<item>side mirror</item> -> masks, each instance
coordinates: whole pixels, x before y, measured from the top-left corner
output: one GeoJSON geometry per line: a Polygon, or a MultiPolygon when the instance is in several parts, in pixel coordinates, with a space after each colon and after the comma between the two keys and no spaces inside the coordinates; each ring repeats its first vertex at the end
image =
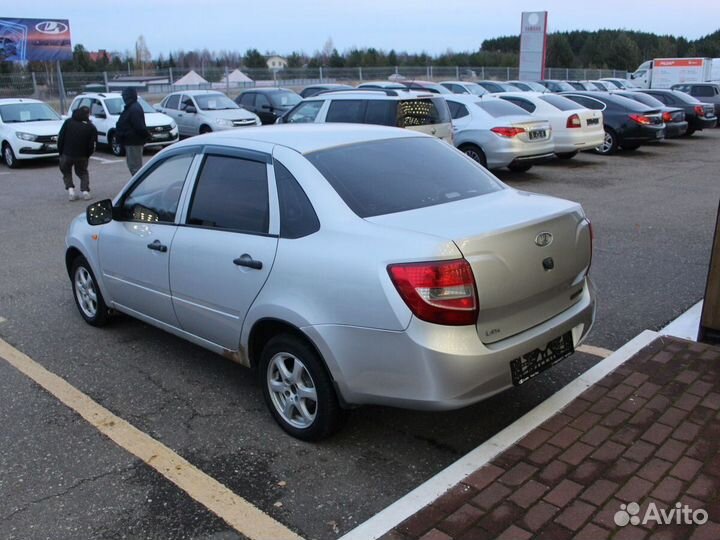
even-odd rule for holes
{"type": "Polygon", "coordinates": [[[86,210],[86,218],[88,223],[93,226],[102,225],[110,222],[113,218],[113,207],[111,199],[105,199],[89,205],[86,210]]]}
{"type": "Polygon", "coordinates": [[[197,109],[193,106],[188,106],[183,110],[187,113],[188,113],[192,114],[197,113],[197,109]]]}

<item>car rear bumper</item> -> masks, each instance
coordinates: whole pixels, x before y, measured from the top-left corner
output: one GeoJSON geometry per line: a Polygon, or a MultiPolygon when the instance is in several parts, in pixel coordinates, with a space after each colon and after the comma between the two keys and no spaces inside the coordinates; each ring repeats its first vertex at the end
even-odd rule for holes
{"type": "Polygon", "coordinates": [[[593,149],[601,145],[604,141],[604,131],[600,130],[589,133],[581,129],[568,129],[563,132],[556,130],[553,134],[555,145],[555,153],[569,153],[573,152],[593,149]]]}
{"type": "Polygon", "coordinates": [[[651,142],[664,139],[665,137],[665,124],[660,125],[638,125],[626,130],[621,136],[620,145],[624,142],[635,142],[639,143],[646,142],[651,142]]]}
{"type": "Polygon", "coordinates": [[[449,410],[471,405],[513,386],[510,361],[536,349],[544,349],[550,341],[568,332],[572,332],[574,346],[579,345],[591,329],[595,315],[595,301],[592,283],[588,280],[579,302],[542,324],[496,343],[485,345],[480,340],[475,326],[452,327],[432,324],[413,318],[408,328],[402,332],[334,325],[311,326],[303,329],[316,345],[326,361],[343,402],[348,405],[374,404],[426,410],[449,410]]]}
{"type": "Polygon", "coordinates": [[[665,138],[674,138],[679,137],[683,135],[687,132],[688,124],[687,120],[682,122],[666,123],[665,132],[665,138]]]}
{"type": "Polygon", "coordinates": [[[501,168],[516,163],[532,163],[546,160],[554,156],[555,148],[555,144],[552,138],[547,140],[529,143],[521,141],[509,140],[502,139],[493,135],[495,140],[491,140],[489,144],[483,144],[482,147],[487,157],[488,168],[501,168]]]}
{"type": "Polygon", "coordinates": [[[717,123],[717,117],[712,117],[708,118],[695,116],[691,121],[691,125],[695,130],[710,129],[716,127],[717,123]]]}

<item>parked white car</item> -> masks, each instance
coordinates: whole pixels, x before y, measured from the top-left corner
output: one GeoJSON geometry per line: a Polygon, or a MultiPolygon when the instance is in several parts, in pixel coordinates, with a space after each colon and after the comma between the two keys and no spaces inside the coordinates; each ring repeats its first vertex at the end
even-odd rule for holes
{"type": "Polygon", "coordinates": [[[57,143],[58,135],[63,122],[60,116],[49,106],[44,102],[32,99],[0,99],[0,147],[5,164],[10,168],[18,167],[20,160],[58,157],[57,143]]]}
{"type": "Polygon", "coordinates": [[[498,97],[522,108],[533,115],[548,120],[552,128],[556,156],[562,159],[569,159],[573,157],[580,151],[591,150],[602,144],[604,140],[603,115],[601,111],[588,109],[571,100],[559,95],[528,92],[498,94],[498,97]]]}
{"type": "MultiPolygon", "coordinates": [[[[77,96],[70,105],[68,115],[81,106],[87,106],[90,110],[90,118],[98,132],[98,144],[109,145],[113,154],[121,157],[125,152],[123,145],[118,141],[115,132],[117,122],[124,108],[124,102],[120,93],[109,92],[107,93],[84,93],[77,96]]],[[[145,123],[152,137],[151,141],[147,143],[145,147],[163,147],[177,142],[179,137],[177,126],[169,116],[157,112],[143,99],[138,96],[138,102],[142,107],[145,114],[145,123]]]]}
{"type": "Polygon", "coordinates": [[[480,96],[488,94],[488,91],[480,85],[473,82],[465,81],[442,81],[440,84],[455,94],[470,94],[480,96]]]}
{"type": "Polygon", "coordinates": [[[533,164],[554,157],[554,143],[551,126],[548,120],[531,115],[523,109],[513,104],[493,96],[481,97],[463,94],[455,94],[445,97],[451,112],[455,146],[480,164],[491,169],[506,167],[513,171],[521,172],[529,170],[533,164]]]}

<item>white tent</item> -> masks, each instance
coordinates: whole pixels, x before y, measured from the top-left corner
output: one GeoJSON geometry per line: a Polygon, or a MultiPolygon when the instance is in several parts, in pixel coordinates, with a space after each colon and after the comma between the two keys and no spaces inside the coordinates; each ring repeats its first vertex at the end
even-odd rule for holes
{"type": "Polygon", "coordinates": [[[174,86],[192,86],[209,85],[208,81],[192,70],[181,78],[174,82],[174,86]]]}
{"type": "Polygon", "coordinates": [[[236,69],[226,76],[228,77],[223,77],[221,81],[224,84],[228,83],[232,84],[243,83],[249,83],[254,81],[238,69],[236,69]]]}

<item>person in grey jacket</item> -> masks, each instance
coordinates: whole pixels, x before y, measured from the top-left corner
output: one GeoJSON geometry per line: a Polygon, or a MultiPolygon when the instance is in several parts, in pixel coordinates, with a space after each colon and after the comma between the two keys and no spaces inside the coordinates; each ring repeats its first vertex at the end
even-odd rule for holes
{"type": "Polygon", "coordinates": [[[138,102],[137,91],[133,88],[125,88],[122,92],[122,96],[125,106],[116,124],[116,132],[119,142],[125,147],[127,166],[132,176],[142,167],[143,152],[143,148],[150,136],[145,123],[145,114],[141,106],[138,102]]]}
{"type": "Polygon", "coordinates": [[[84,200],[90,200],[90,194],[88,164],[89,158],[94,153],[97,136],[97,131],[89,119],[90,109],[84,106],[73,111],[72,116],[63,123],[58,136],[58,151],[60,155],[59,167],[62,174],[65,187],[70,201],[77,200],[72,176],[74,167],[75,174],[80,178],[80,187],[84,200]]]}

